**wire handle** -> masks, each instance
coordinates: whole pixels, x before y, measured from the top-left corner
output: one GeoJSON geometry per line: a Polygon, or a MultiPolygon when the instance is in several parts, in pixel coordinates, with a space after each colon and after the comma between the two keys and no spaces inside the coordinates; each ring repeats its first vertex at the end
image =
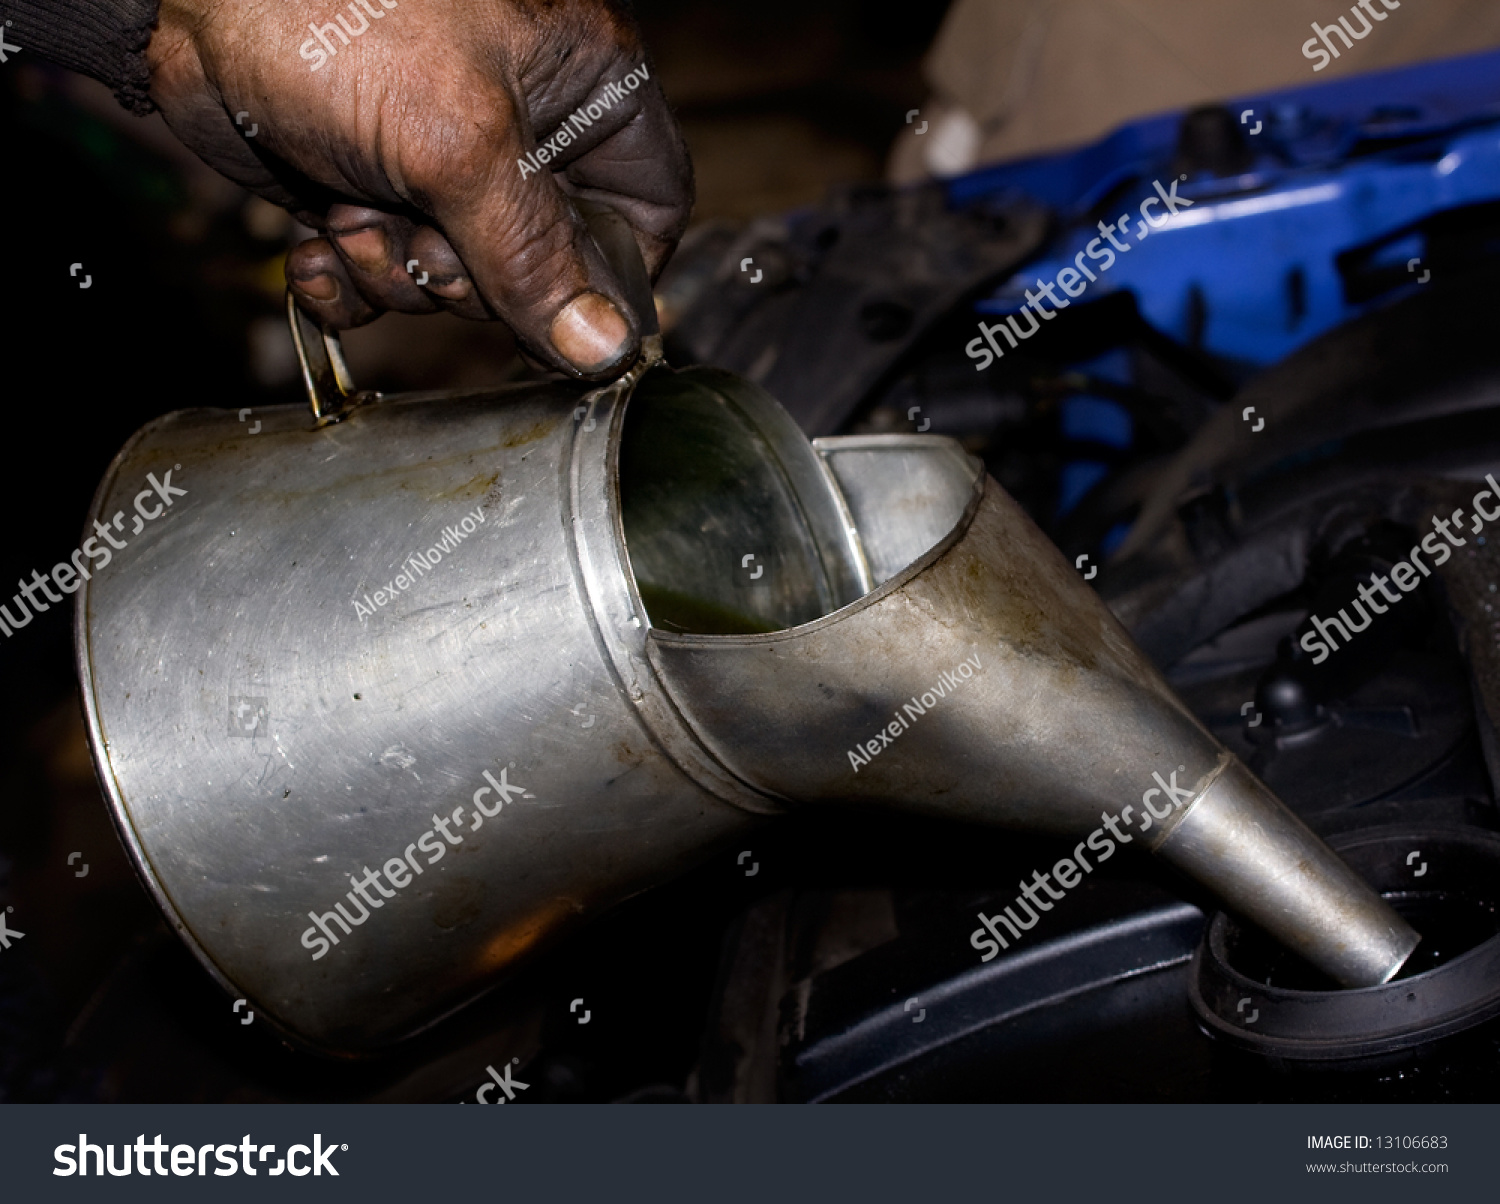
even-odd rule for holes
{"type": "MultiPolygon", "coordinates": [[[[288,321],[313,416],[319,426],[340,422],[360,405],[380,400],[380,393],[356,390],[337,332],[319,327],[298,305],[289,289],[286,301],[288,321]]],[[[654,363],[661,355],[660,329],[650,280],[632,231],[625,219],[609,206],[584,200],[574,202],[600,251],[622,287],[624,296],[634,313],[643,344],[643,359],[654,363]]],[[[621,376],[637,365],[627,364],[621,367],[621,376]]]]}

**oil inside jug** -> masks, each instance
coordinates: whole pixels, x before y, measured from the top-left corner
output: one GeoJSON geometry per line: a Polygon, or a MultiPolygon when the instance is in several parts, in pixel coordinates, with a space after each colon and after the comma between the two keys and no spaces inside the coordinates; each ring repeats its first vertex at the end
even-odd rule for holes
{"type": "Polygon", "coordinates": [[[683,371],[652,370],[639,383],[624,417],[618,474],[621,514],[629,561],[650,623],[661,630],[708,635],[738,635],[774,632],[810,622],[862,597],[870,586],[857,541],[835,487],[811,444],[777,403],[751,383],[724,372],[696,368],[683,371]]]}

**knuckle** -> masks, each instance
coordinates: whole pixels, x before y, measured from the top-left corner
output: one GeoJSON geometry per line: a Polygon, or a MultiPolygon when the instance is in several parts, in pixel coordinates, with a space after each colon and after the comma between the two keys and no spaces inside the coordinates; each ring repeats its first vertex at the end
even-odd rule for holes
{"type": "Polygon", "coordinates": [[[496,245],[502,249],[506,264],[506,279],[500,282],[502,297],[509,307],[532,309],[553,307],[586,285],[587,274],[574,247],[572,224],[567,221],[547,221],[539,206],[522,202],[503,214],[503,227],[496,231],[496,245]]]}
{"type": "Polygon", "coordinates": [[[387,158],[399,165],[399,175],[413,193],[470,196],[491,187],[509,144],[516,139],[515,108],[504,91],[470,77],[401,113],[384,125],[395,142],[387,158]]]}

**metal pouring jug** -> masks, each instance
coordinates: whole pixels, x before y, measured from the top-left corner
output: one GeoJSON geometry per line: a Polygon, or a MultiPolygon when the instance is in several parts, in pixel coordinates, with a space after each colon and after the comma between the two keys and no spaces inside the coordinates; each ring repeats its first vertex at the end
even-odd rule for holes
{"type": "MultiPolygon", "coordinates": [[[[494,984],[523,956],[589,915],[682,871],[795,804],[877,805],[1082,838],[1167,773],[1182,791],[1138,840],[1347,985],[1390,979],[1420,938],[1188,713],[1103,604],[1026,515],[953,440],[914,435],[807,440],[775,401],[748,381],[712,369],[669,370],[650,327],[642,362],[605,388],[559,383],[383,399],[355,392],[337,345],[288,306],[312,406],[257,410],[255,434],[231,412],[199,408],[159,417],[131,438],[100,483],[85,532],[111,533],[112,556],[79,589],[75,641],[92,752],[122,839],[157,902],[209,972],[293,1042],[331,1054],[364,1054],[427,1027],[494,984]]],[[[650,320],[649,286],[636,271],[637,313],[650,320]]]]}

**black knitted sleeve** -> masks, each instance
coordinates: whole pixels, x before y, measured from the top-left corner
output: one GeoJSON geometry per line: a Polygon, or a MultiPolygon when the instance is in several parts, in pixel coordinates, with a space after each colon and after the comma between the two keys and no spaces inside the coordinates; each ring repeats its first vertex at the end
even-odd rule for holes
{"type": "Polygon", "coordinates": [[[150,113],[154,108],[147,94],[148,76],[145,53],[157,19],[158,0],[2,0],[0,11],[3,16],[6,42],[111,85],[122,104],[135,113],[150,113]]]}

